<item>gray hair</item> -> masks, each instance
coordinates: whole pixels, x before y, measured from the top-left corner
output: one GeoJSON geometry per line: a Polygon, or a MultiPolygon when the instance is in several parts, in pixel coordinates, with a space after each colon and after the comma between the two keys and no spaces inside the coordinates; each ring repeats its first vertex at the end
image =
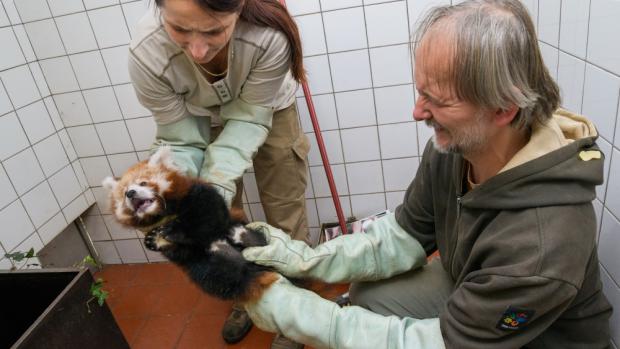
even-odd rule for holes
{"type": "Polygon", "coordinates": [[[520,129],[529,128],[534,120],[544,121],[548,119],[560,104],[559,90],[543,62],[532,21],[526,8],[517,0],[469,0],[453,6],[444,6],[433,8],[421,21],[414,35],[416,49],[426,34],[433,35],[449,36],[450,51],[452,56],[446,64],[432,64],[424,67],[430,69],[436,82],[450,89],[458,98],[472,103],[482,108],[507,110],[513,104],[519,107],[519,112],[513,121],[512,126],[520,129]]]}

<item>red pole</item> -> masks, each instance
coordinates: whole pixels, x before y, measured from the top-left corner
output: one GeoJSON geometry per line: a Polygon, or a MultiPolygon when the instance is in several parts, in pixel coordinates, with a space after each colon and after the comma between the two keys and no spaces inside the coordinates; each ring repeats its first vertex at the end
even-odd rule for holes
{"type": "MultiPolygon", "coordinates": [[[[342,234],[347,234],[346,222],[340,202],[330,165],[317,118],[310,90],[306,81],[302,82],[302,87],[314,130],[323,165],[327,178],[338,219],[342,234]]],[[[285,0],[280,0],[281,4],[286,8],[286,4],[285,0]]]]}

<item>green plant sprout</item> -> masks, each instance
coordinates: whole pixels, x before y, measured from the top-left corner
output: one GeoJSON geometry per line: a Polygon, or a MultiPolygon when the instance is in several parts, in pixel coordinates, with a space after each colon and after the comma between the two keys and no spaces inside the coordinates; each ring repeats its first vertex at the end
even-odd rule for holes
{"type": "Polygon", "coordinates": [[[39,263],[28,263],[29,259],[36,257],[35,253],[34,248],[32,248],[26,252],[18,251],[10,253],[6,253],[4,256],[13,262],[13,264],[10,270],[14,270],[21,269],[24,267],[29,268],[33,266],[39,266],[39,263]],[[24,263],[17,268],[18,263],[24,261],[24,263]]]}

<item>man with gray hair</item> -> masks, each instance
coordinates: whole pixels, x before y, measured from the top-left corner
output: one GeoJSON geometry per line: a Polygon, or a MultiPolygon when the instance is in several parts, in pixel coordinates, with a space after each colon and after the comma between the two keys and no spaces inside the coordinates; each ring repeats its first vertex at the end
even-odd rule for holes
{"type": "Polygon", "coordinates": [[[584,117],[558,108],[560,101],[558,88],[543,64],[532,22],[524,6],[517,0],[469,0],[456,5],[435,8],[423,19],[415,36],[415,81],[418,94],[413,117],[435,129],[433,139],[426,147],[417,173],[397,211],[372,223],[364,234],[347,235],[329,241],[313,249],[266,224],[254,223],[253,227],[265,229],[269,246],[245,249],[244,257],[259,264],[273,267],[285,276],[319,279],[328,282],[353,282],[350,291],[353,306],[341,308],[311,292],[294,287],[283,277],[273,284],[258,302],[245,306],[257,326],[318,348],[605,348],[610,345],[609,318],[612,310],[601,289],[596,243],[596,216],[591,202],[595,197],[595,186],[603,182],[603,156],[596,144],[597,132],[593,124],[584,117]],[[440,257],[425,263],[436,250],[440,257]]]}

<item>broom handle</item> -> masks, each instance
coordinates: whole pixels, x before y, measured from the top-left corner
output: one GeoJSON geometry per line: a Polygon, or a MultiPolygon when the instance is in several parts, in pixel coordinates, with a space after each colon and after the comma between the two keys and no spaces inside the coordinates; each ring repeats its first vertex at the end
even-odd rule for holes
{"type": "MultiPolygon", "coordinates": [[[[314,130],[323,165],[327,178],[338,219],[342,234],[347,234],[346,222],[340,202],[333,176],[320,129],[313,102],[310,90],[306,81],[301,82],[302,87],[314,130]]],[[[279,0],[284,7],[286,7],[286,0],[279,0]]]]}

